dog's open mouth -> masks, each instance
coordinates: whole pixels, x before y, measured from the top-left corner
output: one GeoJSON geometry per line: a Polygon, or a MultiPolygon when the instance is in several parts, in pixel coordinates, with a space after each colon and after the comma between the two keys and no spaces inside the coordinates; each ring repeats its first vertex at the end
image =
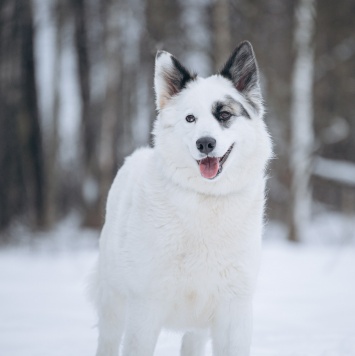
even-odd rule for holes
{"type": "Polygon", "coordinates": [[[223,169],[223,165],[226,161],[229,155],[233,148],[234,144],[233,143],[222,157],[207,157],[201,160],[197,160],[197,162],[199,166],[201,175],[205,178],[209,179],[213,179],[217,177],[222,171],[223,169]]]}

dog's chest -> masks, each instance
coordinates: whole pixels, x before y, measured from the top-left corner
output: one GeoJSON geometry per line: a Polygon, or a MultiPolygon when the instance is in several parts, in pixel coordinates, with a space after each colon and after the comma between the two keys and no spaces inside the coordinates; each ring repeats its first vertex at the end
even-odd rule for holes
{"type": "Polygon", "coordinates": [[[205,300],[207,295],[213,299],[238,293],[245,283],[246,272],[245,268],[248,260],[248,255],[252,254],[244,244],[238,240],[237,232],[223,230],[218,228],[218,226],[201,226],[190,232],[185,230],[181,235],[181,238],[175,242],[175,249],[168,253],[170,256],[169,263],[175,279],[177,288],[177,294],[181,290],[187,301],[198,301],[199,298],[205,300]]]}
{"type": "Polygon", "coordinates": [[[133,219],[125,223],[134,228],[134,233],[126,240],[121,254],[125,273],[125,282],[132,291],[151,295],[160,300],[169,312],[167,324],[177,327],[196,326],[206,325],[212,320],[218,306],[235,297],[252,294],[259,246],[262,209],[262,198],[256,210],[253,206],[255,205],[249,197],[213,197],[187,193],[167,187],[163,190],[159,185],[157,189],[150,189],[148,194],[139,202],[140,214],[135,214],[133,219]]]}
{"type": "Polygon", "coordinates": [[[199,201],[190,201],[190,204],[181,205],[172,209],[164,225],[168,239],[168,243],[164,244],[161,251],[164,263],[160,267],[164,280],[170,281],[163,286],[167,289],[165,295],[171,295],[172,319],[175,323],[204,324],[213,318],[214,313],[221,300],[227,300],[241,294],[249,293],[252,282],[250,278],[250,268],[249,264],[253,253],[246,242],[247,229],[241,211],[238,217],[238,205],[228,199],[222,200],[203,199],[199,201]]]}
{"type": "Polygon", "coordinates": [[[171,295],[170,307],[171,312],[170,323],[172,327],[183,327],[187,326],[196,327],[209,325],[213,318],[219,305],[225,303],[234,298],[250,293],[252,286],[252,281],[245,262],[248,261],[244,252],[239,250],[237,246],[227,242],[219,243],[215,240],[211,242],[208,238],[199,240],[190,235],[190,241],[186,241],[184,237],[179,245],[177,243],[176,253],[171,255],[167,271],[171,270],[170,281],[172,281],[165,286],[171,290],[165,295],[171,295]]]}

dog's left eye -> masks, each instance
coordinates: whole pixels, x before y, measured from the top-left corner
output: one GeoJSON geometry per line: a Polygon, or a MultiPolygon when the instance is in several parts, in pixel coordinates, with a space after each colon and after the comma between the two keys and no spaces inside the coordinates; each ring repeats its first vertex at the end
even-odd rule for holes
{"type": "Polygon", "coordinates": [[[193,114],[192,116],[191,114],[187,116],[185,117],[187,118],[185,118],[187,122],[191,123],[197,120],[196,119],[193,114]]]}
{"type": "Polygon", "coordinates": [[[218,115],[219,120],[224,121],[229,120],[232,115],[230,115],[232,114],[226,111],[222,111],[219,115],[219,117],[218,115]]]}

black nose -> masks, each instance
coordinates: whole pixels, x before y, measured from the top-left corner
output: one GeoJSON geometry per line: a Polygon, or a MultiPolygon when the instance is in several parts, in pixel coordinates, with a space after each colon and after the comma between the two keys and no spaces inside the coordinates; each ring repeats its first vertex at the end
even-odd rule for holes
{"type": "Polygon", "coordinates": [[[214,149],[216,145],[216,141],[214,138],[210,137],[203,137],[199,139],[196,142],[197,149],[202,153],[208,154],[209,153],[214,149]]]}

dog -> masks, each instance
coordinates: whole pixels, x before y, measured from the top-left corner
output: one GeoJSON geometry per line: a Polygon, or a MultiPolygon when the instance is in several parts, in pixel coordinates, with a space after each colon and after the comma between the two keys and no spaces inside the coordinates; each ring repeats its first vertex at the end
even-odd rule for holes
{"type": "Polygon", "coordinates": [[[252,326],[252,301],[260,259],[265,197],[266,167],[272,155],[272,143],[263,119],[264,109],[259,80],[258,68],[251,43],[244,41],[236,48],[220,72],[207,78],[201,78],[187,69],[170,53],[159,50],[156,56],[154,82],[158,115],[153,128],[154,147],[138,149],[128,157],[114,180],[108,196],[105,224],[101,233],[99,259],[91,284],[91,294],[97,310],[99,335],[97,356],[117,356],[120,348],[123,356],[153,356],[159,332],[164,328],[184,331],[181,348],[181,356],[203,356],[207,339],[212,338],[213,356],[246,356],[250,354],[252,326]]]}

